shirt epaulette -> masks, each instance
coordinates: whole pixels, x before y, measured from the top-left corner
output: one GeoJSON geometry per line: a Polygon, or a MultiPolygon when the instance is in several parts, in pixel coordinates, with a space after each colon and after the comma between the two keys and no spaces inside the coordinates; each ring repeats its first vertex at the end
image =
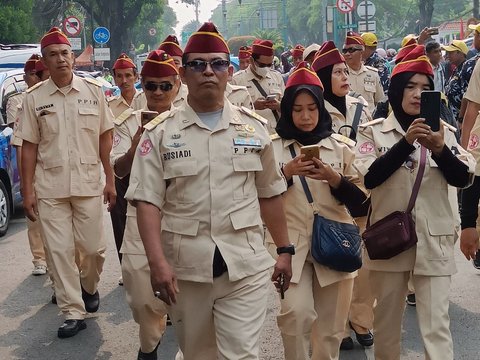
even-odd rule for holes
{"type": "Polygon", "coordinates": [[[134,110],[135,109],[129,108],[124,111],[117,117],[114,119],[113,123],[118,126],[122,124],[125,120],[131,116],[134,110]]]}
{"type": "Polygon", "coordinates": [[[280,136],[276,133],[272,133],[274,134],[270,134],[270,138],[272,141],[275,140],[280,139],[280,136]]]}
{"type": "Polygon", "coordinates": [[[85,77],[87,78],[82,78],[86,81],[99,87],[102,87],[101,83],[98,81],[94,79],[90,78],[89,78],[85,77]]]}
{"type": "Polygon", "coordinates": [[[359,124],[359,127],[367,127],[373,125],[375,125],[381,123],[386,119],[384,118],[378,118],[380,119],[376,119],[365,123],[359,124]]]}
{"type": "Polygon", "coordinates": [[[157,116],[144,126],[145,129],[149,131],[153,130],[157,126],[163,122],[170,117],[172,117],[175,112],[173,110],[169,110],[162,113],[157,116]]]}
{"type": "Polygon", "coordinates": [[[340,142],[342,142],[352,147],[353,147],[356,145],[355,141],[347,137],[340,134],[334,133],[331,136],[331,137],[340,142]]]}
{"type": "Polygon", "coordinates": [[[378,73],[379,70],[377,68],[367,65],[363,65],[368,69],[374,71],[378,73]]]}
{"type": "Polygon", "coordinates": [[[457,129],[452,125],[448,123],[443,120],[441,120],[442,123],[444,127],[448,128],[448,129],[454,133],[458,132],[457,131],[457,129]]]}
{"type": "Polygon", "coordinates": [[[267,125],[268,124],[268,120],[264,118],[255,112],[250,109],[249,109],[244,106],[238,108],[243,113],[255,119],[265,125],[267,125]]]}
{"type": "Polygon", "coordinates": [[[232,92],[240,90],[247,90],[247,87],[246,86],[238,85],[230,84],[232,92]]]}
{"type": "Polygon", "coordinates": [[[40,82],[31,87],[26,90],[27,93],[29,93],[40,86],[43,82],[40,82]]]}
{"type": "Polygon", "coordinates": [[[118,99],[118,95],[112,95],[114,96],[110,96],[106,98],[107,103],[108,103],[114,100],[118,99]]]}

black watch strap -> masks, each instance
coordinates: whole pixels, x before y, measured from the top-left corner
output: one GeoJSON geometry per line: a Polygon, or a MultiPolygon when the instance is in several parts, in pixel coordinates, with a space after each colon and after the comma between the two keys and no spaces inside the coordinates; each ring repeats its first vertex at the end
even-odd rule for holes
{"type": "Polygon", "coordinates": [[[293,244],[289,244],[291,245],[281,247],[277,247],[277,249],[276,250],[278,255],[285,253],[292,255],[296,254],[295,253],[295,247],[293,244]]]}

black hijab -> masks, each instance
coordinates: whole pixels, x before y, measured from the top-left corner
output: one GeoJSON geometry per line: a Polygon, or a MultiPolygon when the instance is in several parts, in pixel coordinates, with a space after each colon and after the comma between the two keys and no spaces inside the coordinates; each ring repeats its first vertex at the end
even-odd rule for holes
{"type": "Polygon", "coordinates": [[[277,124],[276,129],[277,134],[284,139],[293,139],[304,145],[312,145],[316,144],[333,133],[332,126],[332,121],[329,113],[325,110],[323,97],[321,88],[319,86],[309,85],[297,85],[286,89],[281,102],[281,116],[277,124]],[[292,115],[293,107],[295,100],[298,94],[303,91],[308,92],[314,99],[317,105],[319,115],[318,124],[312,131],[306,132],[299,129],[294,125],[292,115]]]}
{"type": "MultiPolygon", "coordinates": [[[[388,91],[388,99],[393,111],[394,115],[404,131],[406,132],[413,121],[418,118],[420,114],[412,115],[407,114],[403,109],[402,105],[404,90],[408,82],[414,75],[419,74],[416,72],[402,72],[392,77],[390,83],[388,91]]],[[[430,89],[433,90],[434,88],[433,77],[426,75],[428,77],[430,85],[430,89]]]]}
{"type": "Polygon", "coordinates": [[[317,71],[317,74],[322,82],[324,87],[324,91],[323,95],[325,100],[326,100],[333,106],[346,118],[346,96],[340,97],[334,94],[332,90],[332,76],[333,68],[335,64],[332,64],[317,71]]]}

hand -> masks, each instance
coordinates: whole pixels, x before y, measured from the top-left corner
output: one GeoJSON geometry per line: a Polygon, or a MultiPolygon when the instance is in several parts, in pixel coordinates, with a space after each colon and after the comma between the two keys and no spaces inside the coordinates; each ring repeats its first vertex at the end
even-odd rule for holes
{"type": "Polygon", "coordinates": [[[266,108],[273,110],[279,111],[280,109],[280,101],[276,100],[278,99],[275,99],[271,100],[266,100],[265,105],[266,108]]]}
{"type": "Polygon", "coordinates": [[[180,293],[177,282],[177,278],[171,267],[166,260],[159,260],[154,266],[150,266],[151,276],[151,282],[152,288],[155,293],[157,291],[161,294],[157,297],[166,303],[166,304],[171,305],[176,303],[176,294],[180,293]]]}
{"type": "Polygon", "coordinates": [[[280,292],[281,273],[284,275],[284,283],[283,290],[285,291],[289,288],[291,277],[292,277],[291,260],[292,255],[284,253],[279,255],[277,259],[271,279],[277,289],[277,292],[280,292]]]}
{"type": "Polygon", "coordinates": [[[479,236],[476,228],[466,228],[461,231],[460,240],[460,248],[467,260],[471,260],[475,259],[477,250],[478,251],[480,243],[479,242],[479,236]]]}
{"type": "Polygon", "coordinates": [[[133,153],[135,153],[136,149],[138,146],[140,140],[143,133],[144,129],[143,127],[139,126],[137,130],[132,139],[131,144],[131,149],[133,149],[133,153]]]}
{"type": "Polygon", "coordinates": [[[35,195],[33,192],[27,191],[24,190],[23,202],[23,206],[26,216],[32,221],[36,221],[38,216],[37,200],[35,195]]]}
{"type": "Polygon", "coordinates": [[[439,156],[443,149],[445,144],[444,141],[444,127],[442,123],[440,121],[440,128],[438,132],[433,132],[429,129],[429,135],[423,138],[417,140],[423,146],[432,151],[432,153],[439,156]]]}
{"type": "Polygon", "coordinates": [[[293,175],[306,176],[310,174],[312,169],[315,167],[313,161],[310,160],[304,161],[301,160],[306,156],[304,154],[300,154],[286,164],[285,164],[283,168],[283,172],[288,181],[293,175]]]}
{"type": "Polygon", "coordinates": [[[116,191],[114,183],[112,182],[107,181],[103,191],[104,200],[104,204],[108,204],[106,209],[110,212],[112,210],[116,203],[116,191]]]}
{"type": "Polygon", "coordinates": [[[430,127],[424,123],[426,119],[422,118],[418,118],[416,119],[415,119],[407,130],[405,137],[406,141],[412,146],[415,141],[416,140],[421,139],[427,137],[430,133],[430,127]]]}
{"type": "Polygon", "coordinates": [[[340,184],[341,180],[341,175],[336,171],[328,164],[323,163],[322,161],[314,157],[313,160],[316,165],[307,176],[308,177],[313,179],[327,181],[332,188],[338,188],[340,184]]]}
{"type": "Polygon", "coordinates": [[[425,43],[425,42],[431,35],[430,31],[428,27],[425,27],[420,33],[417,39],[417,43],[420,44],[420,45],[425,43]]]}
{"type": "Polygon", "coordinates": [[[263,110],[267,109],[266,105],[267,101],[263,98],[260,98],[256,100],[253,105],[254,105],[255,110],[263,110]]]}

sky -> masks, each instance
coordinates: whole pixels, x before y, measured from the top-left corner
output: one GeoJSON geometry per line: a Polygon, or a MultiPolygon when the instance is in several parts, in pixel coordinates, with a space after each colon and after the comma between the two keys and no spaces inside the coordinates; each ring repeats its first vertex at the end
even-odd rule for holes
{"type": "MultiPolygon", "coordinates": [[[[178,22],[177,27],[175,28],[177,36],[181,37],[180,36],[181,30],[184,25],[190,21],[195,19],[194,5],[187,5],[183,3],[179,0],[168,0],[169,6],[173,8],[173,9],[176,14],[178,22]]],[[[221,4],[221,0],[200,0],[200,4],[199,9],[200,9],[199,18],[200,23],[207,21],[211,16],[212,9],[216,9],[217,5],[221,4]]]]}

